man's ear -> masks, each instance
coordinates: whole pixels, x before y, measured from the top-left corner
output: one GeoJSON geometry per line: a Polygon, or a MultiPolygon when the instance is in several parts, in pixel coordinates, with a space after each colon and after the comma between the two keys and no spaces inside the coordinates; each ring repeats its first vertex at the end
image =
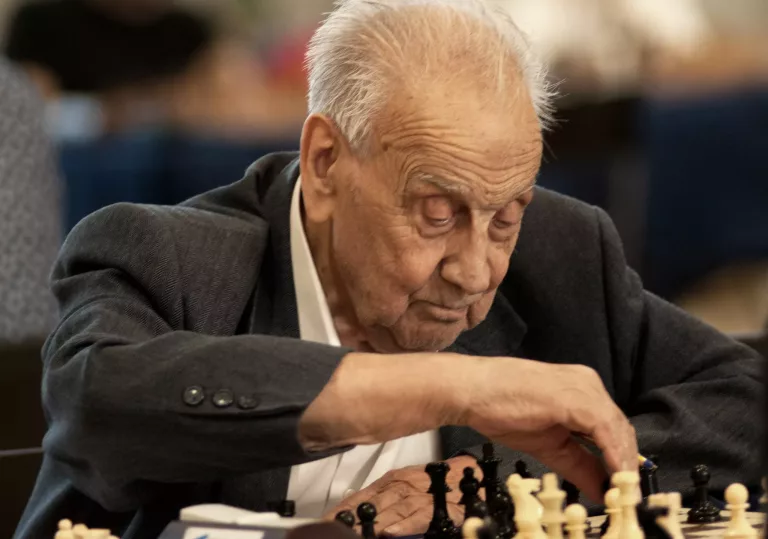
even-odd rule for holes
{"type": "Polygon", "coordinates": [[[304,124],[301,137],[300,160],[301,178],[305,212],[308,219],[315,222],[325,222],[331,217],[338,188],[338,161],[344,150],[344,142],[333,121],[324,115],[312,114],[307,119],[304,124]]]}

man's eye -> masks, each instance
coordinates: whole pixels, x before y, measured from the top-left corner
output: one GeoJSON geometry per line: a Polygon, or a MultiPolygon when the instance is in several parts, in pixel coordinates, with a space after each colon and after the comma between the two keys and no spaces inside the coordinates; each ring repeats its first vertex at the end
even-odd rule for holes
{"type": "Polygon", "coordinates": [[[498,219],[494,219],[494,224],[496,228],[501,229],[506,229],[514,227],[516,223],[505,221],[498,219]]]}
{"type": "Polygon", "coordinates": [[[444,226],[450,223],[454,216],[454,209],[450,201],[442,197],[431,197],[426,199],[425,199],[423,208],[424,216],[429,220],[431,225],[436,226],[444,226]]]}

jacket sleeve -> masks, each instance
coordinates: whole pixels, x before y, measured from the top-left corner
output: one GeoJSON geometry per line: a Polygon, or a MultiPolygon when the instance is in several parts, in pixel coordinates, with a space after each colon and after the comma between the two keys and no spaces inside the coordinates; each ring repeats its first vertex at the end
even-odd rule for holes
{"type": "MultiPolygon", "coordinates": [[[[324,387],[347,350],[290,339],[259,335],[219,336],[183,331],[187,311],[174,238],[165,214],[147,207],[118,205],[99,211],[76,227],[65,243],[53,273],[53,289],[60,305],[60,322],[44,347],[43,405],[51,426],[44,442],[47,455],[63,465],[75,487],[111,511],[130,511],[151,500],[155,490],[147,485],[217,481],[225,477],[302,463],[328,455],[306,453],[297,441],[298,422],[306,407],[324,387]],[[216,399],[212,396],[221,389],[227,390],[216,399]]],[[[245,250],[251,245],[245,236],[232,234],[232,243],[245,250]]],[[[195,305],[194,313],[211,313],[211,305],[195,305]]]]}
{"type": "Polygon", "coordinates": [[[664,490],[680,490],[684,497],[692,494],[690,471],[696,464],[707,464],[712,475],[711,490],[715,495],[736,480],[754,488],[759,482],[763,434],[762,403],[763,387],[761,358],[753,350],[734,341],[679,309],[644,290],[639,278],[626,264],[618,235],[608,217],[597,209],[601,232],[606,308],[614,362],[616,392],[619,403],[637,430],[641,454],[658,456],[660,487],[664,490]]]}

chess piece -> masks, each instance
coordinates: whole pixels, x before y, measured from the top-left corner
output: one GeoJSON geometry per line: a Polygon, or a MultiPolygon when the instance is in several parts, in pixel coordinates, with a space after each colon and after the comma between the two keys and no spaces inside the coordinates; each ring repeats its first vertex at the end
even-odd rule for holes
{"type": "Polygon", "coordinates": [[[692,470],[690,476],[695,486],[694,502],[688,514],[688,523],[694,523],[699,524],[717,522],[721,520],[720,509],[709,500],[708,485],[711,477],[707,466],[703,465],[697,465],[692,470]]]}
{"type": "Polygon", "coordinates": [[[605,512],[607,516],[606,523],[606,532],[602,535],[603,539],[619,539],[619,533],[621,526],[621,509],[619,503],[619,490],[616,488],[612,488],[606,493],[604,501],[606,507],[605,512]]]}
{"type": "Polygon", "coordinates": [[[363,539],[376,539],[375,527],[374,527],[377,514],[376,508],[373,504],[365,502],[359,505],[357,509],[357,515],[360,522],[363,539]]]}
{"type": "Polygon", "coordinates": [[[492,443],[485,443],[483,447],[483,457],[477,461],[483,473],[483,479],[481,484],[485,490],[485,498],[489,514],[497,527],[497,534],[500,539],[510,539],[515,535],[514,518],[516,510],[509,493],[498,477],[498,469],[501,459],[495,456],[494,448],[492,443]]]}
{"type": "Polygon", "coordinates": [[[335,519],[338,522],[349,528],[354,528],[355,524],[355,517],[352,512],[347,510],[348,511],[342,511],[336,514],[335,519]]]}
{"type": "Polygon", "coordinates": [[[475,517],[471,517],[466,519],[462,527],[462,535],[463,539],[478,539],[478,530],[485,525],[482,519],[475,517]]]}
{"type": "Polygon", "coordinates": [[[725,492],[726,507],[730,512],[730,517],[724,537],[728,539],[746,539],[755,538],[758,536],[757,532],[748,521],[746,514],[750,504],[748,503],[749,493],[745,486],[741,484],[736,483],[729,486],[725,492]]]}
{"type": "Polygon", "coordinates": [[[83,524],[77,524],[73,526],[72,531],[76,539],[87,539],[88,535],[88,528],[83,524]]]}
{"type": "Polygon", "coordinates": [[[678,516],[679,515],[682,503],[680,492],[673,492],[671,493],[659,493],[650,495],[647,500],[649,508],[664,507],[667,509],[667,514],[658,517],[657,520],[658,525],[663,528],[672,539],[684,539],[684,537],[678,516]]]}
{"type": "Polygon", "coordinates": [[[516,473],[524,479],[529,479],[534,477],[529,471],[526,463],[522,460],[517,460],[515,463],[515,467],[516,473]]]}
{"type": "Polygon", "coordinates": [[[653,463],[656,469],[652,475],[651,486],[652,492],[656,493],[661,492],[658,481],[658,471],[660,464],[658,455],[651,454],[647,456],[647,460],[653,463]]]}
{"type": "Polygon", "coordinates": [[[612,478],[613,484],[619,489],[619,504],[621,511],[621,526],[619,530],[619,535],[620,539],[644,539],[644,534],[638,522],[637,510],[637,506],[640,501],[637,496],[640,478],[638,472],[632,471],[622,471],[614,474],[612,478]]]}
{"type": "Polygon", "coordinates": [[[90,529],[87,534],[88,539],[108,539],[110,535],[110,530],[106,529],[90,529]]]}
{"type": "Polygon", "coordinates": [[[768,504],[768,477],[763,477],[761,481],[761,484],[763,492],[761,498],[760,496],[759,502],[762,506],[768,504]]]}
{"type": "Polygon", "coordinates": [[[430,478],[431,483],[428,491],[433,497],[433,516],[428,529],[424,536],[424,539],[452,539],[455,535],[455,526],[448,514],[446,494],[451,490],[445,481],[450,468],[448,464],[444,462],[435,462],[427,465],[425,469],[430,478]]]}
{"type": "Polygon", "coordinates": [[[72,521],[68,519],[63,519],[58,522],[58,528],[56,533],[53,539],[76,539],[72,530],[73,526],[72,521]]]}
{"type": "Polygon", "coordinates": [[[480,483],[474,475],[474,469],[471,467],[466,467],[463,471],[463,478],[460,480],[459,487],[462,493],[462,497],[458,504],[465,506],[465,520],[472,517],[476,517],[482,519],[488,516],[488,511],[487,504],[480,498],[479,494],[480,483]]]}
{"type": "Polygon", "coordinates": [[[566,492],[559,488],[557,477],[555,473],[547,473],[542,478],[542,488],[538,495],[538,499],[543,507],[543,512],[541,520],[545,530],[549,539],[562,539],[562,527],[565,521],[563,510],[563,503],[566,497],[566,492]]]}
{"type": "Polygon", "coordinates": [[[639,467],[640,479],[640,485],[643,499],[658,492],[658,482],[657,478],[658,466],[648,459],[639,467]]]}
{"type": "Polygon", "coordinates": [[[566,521],[566,525],[565,528],[568,534],[569,539],[586,539],[587,519],[587,511],[581,504],[572,504],[567,507],[564,513],[566,521]]]}
{"type": "Polygon", "coordinates": [[[523,479],[519,474],[514,474],[508,477],[507,484],[507,489],[511,496],[515,507],[514,523],[518,533],[515,537],[517,539],[532,539],[547,538],[540,525],[541,511],[541,505],[531,493],[535,485],[534,480],[528,479],[523,479]]]}

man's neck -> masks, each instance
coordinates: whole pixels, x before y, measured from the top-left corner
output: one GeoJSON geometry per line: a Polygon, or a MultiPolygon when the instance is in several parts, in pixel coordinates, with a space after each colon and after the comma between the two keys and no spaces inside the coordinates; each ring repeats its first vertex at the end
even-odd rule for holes
{"type": "Polygon", "coordinates": [[[301,204],[301,214],[303,226],[314,264],[332,317],[333,323],[342,346],[349,347],[359,351],[372,351],[371,347],[366,343],[347,291],[336,271],[332,253],[332,223],[315,224],[308,220],[301,204]]]}

